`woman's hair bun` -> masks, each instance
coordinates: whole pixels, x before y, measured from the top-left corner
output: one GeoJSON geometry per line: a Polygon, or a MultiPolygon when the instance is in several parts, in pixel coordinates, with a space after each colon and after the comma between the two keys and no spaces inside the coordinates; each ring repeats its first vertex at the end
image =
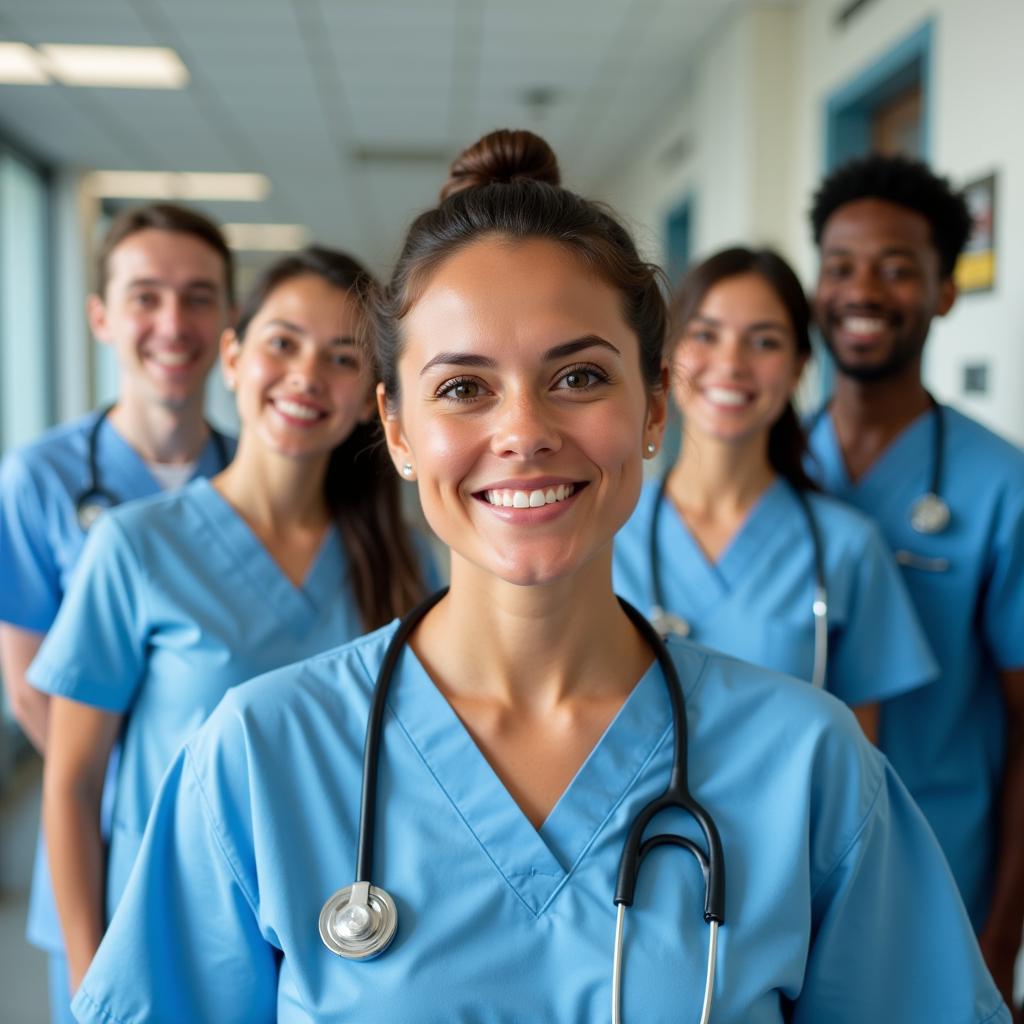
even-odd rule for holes
{"type": "Polygon", "coordinates": [[[451,165],[449,176],[440,193],[441,202],[463,190],[498,183],[532,180],[558,186],[560,182],[560,172],[556,156],[547,142],[532,132],[524,130],[498,130],[485,136],[461,153],[451,165]]]}

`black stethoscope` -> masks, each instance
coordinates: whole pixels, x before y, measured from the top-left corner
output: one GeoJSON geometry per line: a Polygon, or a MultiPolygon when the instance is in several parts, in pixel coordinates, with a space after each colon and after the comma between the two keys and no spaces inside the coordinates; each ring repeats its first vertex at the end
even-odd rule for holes
{"type": "MultiPolygon", "coordinates": [[[[949,506],[942,496],[942,483],[945,455],[945,417],[943,408],[929,392],[927,397],[931,407],[932,433],[932,444],[930,477],[927,491],[916,499],[911,505],[908,517],[911,528],[917,533],[923,535],[936,535],[944,532],[948,527],[952,518],[949,506]]],[[[894,558],[900,565],[932,572],[946,572],[950,567],[948,559],[922,556],[905,549],[894,551],[894,558]]],[[[826,402],[809,421],[806,433],[810,436],[829,407],[826,402]]]]}
{"type": "MultiPolygon", "coordinates": [[[[705,884],[704,919],[710,930],[701,1024],[709,1020],[716,968],[718,927],[724,922],[725,864],[720,838],[714,820],[689,793],[687,778],[687,724],[681,683],[665,644],[642,614],[620,598],[620,605],[656,655],[668,691],[674,732],[672,765],[668,785],[662,794],[643,807],[632,823],[622,850],[614,896],[617,908],[612,981],[612,1024],[620,1024],[622,953],[625,908],[632,906],[640,864],[649,851],[661,845],[673,845],[688,850],[699,863],[705,884]],[[675,834],[659,834],[644,840],[644,831],[655,815],[671,808],[690,814],[703,832],[707,853],[691,839],[675,834]]],[[[383,889],[371,883],[379,753],[387,695],[397,662],[413,630],[446,593],[447,587],[424,601],[401,621],[387,649],[378,674],[369,715],[365,740],[355,882],[329,896],[319,915],[319,933],[327,949],[345,959],[366,960],[385,952],[397,931],[397,909],[393,898],[383,889]]]]}
{"type": "MultiPolygon", "coordinates": [[[[811,681],[816,688],[824,688],[828,662],[828,612],[829,604],[824,565],[823,541],[807,497],[798,487],[791,489],[802,511],[812,543],[815,581],[812,608],[814,627],[814,651],[811,681]]],[[[649,535],[649,554],[654,602],[649,617],[656,631],[664,636],[671,634],[687,638],[693,629],[684,617],[666,610],[657,537],[660,510],[666,494],[671,469],[662,475],[652,514],[649,535]]]]}
{"type": "MultiPolygon", "coordinates": [[[[120,504],[119,499],[103,486],[99,472],[97,452],[99,430],[114,406],[112,404],[103,408],[99,413],[88,435],[87,442],[87,468],[88,476],[85,488],[78,495],[75,500],[76,517],[81,529],[87,533],[103,512],[120,504]]],[[[229,462],[225,438],[217,431],[208,425],[208,429],[215,445],[221,471],[225,468],[229,462]]]]}

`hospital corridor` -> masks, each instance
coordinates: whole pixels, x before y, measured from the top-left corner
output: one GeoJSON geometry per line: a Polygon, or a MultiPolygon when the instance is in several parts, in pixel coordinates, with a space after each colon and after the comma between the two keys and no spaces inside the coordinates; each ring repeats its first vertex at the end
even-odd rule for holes
{"type": "Polygon", "coordinates": [[[1013,104],[1024,92],[1024,3],[1007,0],[0,0],[0,1024],[584,1024],[679,1020],[719,1024],[1024,1024],[1024,142],[1013,104]]]}

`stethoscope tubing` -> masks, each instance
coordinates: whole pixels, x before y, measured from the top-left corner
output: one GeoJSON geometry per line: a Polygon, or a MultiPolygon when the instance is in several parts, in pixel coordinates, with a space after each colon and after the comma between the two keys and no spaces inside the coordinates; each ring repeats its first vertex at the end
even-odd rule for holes
{"type": "MultiPolygon", "coordinates": [[[[812,604],[812,611],[814,626],[814,646],[811,683],[817,688],[823,688],[826,681],[828,658],[828,592],[825,572],[824,545],[822,536],[806,493],[798,487],[790,487],[801,509],[812,544],[814,571],[814,596],[812,604]]],[[[671,470],[671,466],[661,477],[653,509],[649,533],[649,558],[654,601],[653,608],[667,613],[665,601],[658,544],[658,527],[661,509],[666,496],[671,470]]]]}
{"type": "MultiPolygon", "coordinates": [[[[705,889],[704,920],[710,925],[709,952],[701,1017],[703,1024],[709,1019],[716,969],[718,927],[725,921],[725,859],[719,834],[712,816],[689,794],[687,777],[688,731],[682,687],[676,668],[661,637],[641,613],[620,598],[622,609],[653,650],[662,673],[670,703],[673,732],[672,762],[669,781],[664,792],[644,806],[631,824],[623,848],[615,887],[616,925],[612,986],[612,1020],[620,1022],[622,955],[625,909],[632,905],[640,865],[648,852],[659,845],[675,845],[692,853],[701,868],[705,889]],[[683,810],[694,818],[704,835],[707,852],[691,839],[673,833],[644,838],[646,827],[659,812],[670,809],[683,810]]],[[[318,929],[325,944],[334,954],[357,961],[381,954],[388,947],[397,927],[396,918],[377,930],[382,940],[371,949],[367,944],[349,947],[331,927],[334,912],[365,906],[371,897],[395,910],[393,898],[371,883],[376,817],[377,782],[385,713],[390,685],[400,657],[413,631],[427,614],[449,591],[445,588],[427,598],[402,619],[387,648],[379,670],[368,716],[364,750],[355,883],[331,895],[319,914],[318,929]]]]}
{"type": "MultiPolygon", "coordinates": [[[[87,532],[101,510],[116,507],[120,502],[114,494],[103,486],[98,465],[98,442],[100,430],[114,407],[114,402],[101,409],[90,429],[87,438],[87,456],[86,460],[87,476],[85,487],[75,498],[75,510],[80,526],[87,532]]],[[[208,425],[207,426],[216,448],[220,471],[224,469],[229,461],[225,439],[221,433],[208,425]]]]}
{"type": "MultiPolygon", "coordinates": [[[[932,431],[932,446],[928,488],[926,492],[915,502],[910,514],[911,526],[918,533],[940,533],[945,529],[949,519],[949,509],[942,496],[945,458],[945,413],[943,408],[930,393],[925,392],[931,409],[932,431]],[[915,509],[920,503],[929,501],[937,507],[939,515],[939,526],[921,527],[915,520],[915,509]]],[[[828,409],[828,401],[818,408],[808,422],[805,433],[809,438],[828,409]]],[[[948,563],[941,568],[932,568],[932,571],[947,571],[948,563]]]]}
{"type": "Polygon", "coordinates": [[[378,674],[367,723],[364,745],[362,784],[356,866],[356,883],[369,882],[372,871],[376,816],[377,777],[384,716],[391,680],[400,657],[412,632],[426,615],[449,592],[446,586],[425,599],[403,618],[387,649],[378,674]]]}

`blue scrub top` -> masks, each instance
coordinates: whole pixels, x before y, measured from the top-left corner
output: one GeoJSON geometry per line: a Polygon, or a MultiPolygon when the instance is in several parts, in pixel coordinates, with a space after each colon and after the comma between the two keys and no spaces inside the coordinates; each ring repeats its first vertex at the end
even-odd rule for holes
{"type": "MultiPolygon", "coordinates": [[[[0,468],[0,622],[44,634],[53,624],[85,542],[85,535],[77,520],[76,500],[88,487],[88,438],[100,413],[96,411],[48,431],[37,439],[6,454],[0,468]]],[[[96,444],[97,477],[104,488],[121,502],[157,494],[161,489],[139,454],[121,437],[106,418],[99,428],[96,444]]],[[[36,850],[26,936],[36,946],[56,953],[64,950],[41,834],[36,850]]],[[[196,466],[196,476],[210,476],[223,469],[217,444],[211,437],[196,466]]],[[[229,457],[234,454],[235,439],[224,438],[229,457]]],[[[104,795],[108,804],[113,795],[109,785],[104,795]]]]}
{"type": "Polygon", "coordinates": [[[936,684],[883,706],[880,743],[929,820],[949,860],[977,930],[984,925],[991,893],[998,821],[998,791],[1006,755],[1006,711],[998,670],[1024,667],[1024,453],[952,408],[942,407],[946,425],[941,492],[953,515],[949,527],[940,534],[920,535],[911,528],[909,517],[914,502],[929,489],[933,452],[933,417],[927,412],[915,420],[887,448],[857,484],[849,479],[830,415],[820,416],[810,437],[813,464],[826,490],[873,516],[898,559],[905,561],[901,571],[942,672],[936,684]],[[947,571],[935,571],[936,559],[948,561],[947,571]]]}
{"type": "MultiPolygon", "coordinates": [[[[525,1021],[589,1024],[608,1019],[615,910],[612,897],[622,844],[631,819],[667,784],[673,742],[669,702],[656,664],[642,677],[539,831],[529,823],[410,649],[400,655],[384,720],[373,876],[398,902],[399,930],[390,950],[369,962],[344,961],[324,949],[317,921],[324,899],[353,880],[364,736],[372,688],[394,624],[353,643],[233,689],[175,760],[163,784],[122,903],[72,1006],[85,1022],[368,1022],[509,1024],[525,1021]]],[[[935,837],[882,755],[865,740],[851,714],[827,693],[682,641],[669,641],[686,695],[691,791],[718,821],[726,860],[726,923],[721,932],[713,1018],[717,1023],[1010,1021],[982,962],[970,925],[935,837]]],[[[625,916],[624,1020],[697,1020],[709,932],[703,921],[703,880],[691,856],[664,846],[651,853],[641,870],[635,906],[625,916]]],[[[670,813],[658,823],[697,839],[692,820],[670,813]]]]}
{"type": "Polygon", "coordinates": [[[29,671],[31,682],[41,690],[125,715],[107,870],[107,911],[112,915],[132,866],[159,781],[183,742],[200,726],[229,688],[251,677],[331,648],[365,632],[352,592],[344,546],[337,530],[331,528],[301,588],[292,584],[242,518],[207,480],[197,480],[178,492],[135,503],[105,515],[94,529],[60,611],[29,671]]]}
{"type": "MultiPolygon", "coordinates": [[[[709,560],[666,494],[656,515],[661,586],[666,610],[682,616],[690,624],[694,641],[751,662],[810,681],[813,673],[815,627],[812,607],[815,597],[814,544],[798,499],[788,484],[777,478],[751,509],[746,520],[716,563],[709,560]]],[[[893,560],[876,528],[864,516],[825,495],[806,495],[821,536],[828,601],[829,643],[826,688],[851,706],[886,700],[924,685],[937,676],[937,668],[893,560]]],[[[655,600],[649,545],[660,484],[654,480],[644,486],[636,512],[615,538],[613,571],[615,591],[642,610],[651,610],[655,600]]]]}

